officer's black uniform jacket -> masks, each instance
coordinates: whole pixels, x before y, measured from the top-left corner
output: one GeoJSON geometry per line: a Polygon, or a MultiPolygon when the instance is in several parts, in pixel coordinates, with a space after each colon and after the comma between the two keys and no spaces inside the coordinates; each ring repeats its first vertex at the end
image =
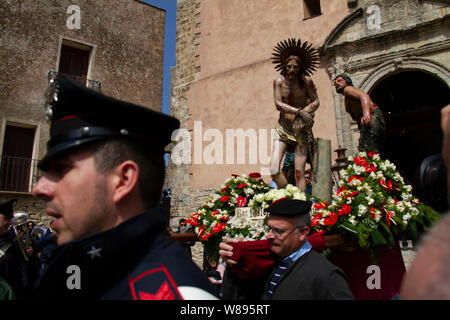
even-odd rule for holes
{"type": "MultiPolygon", "coordinates": [[[[321,255],[313,250],[311,250],[294,262],[290,264],[280,279],[273,293],[272,300],[342,300],[353,299],[353,296],[344,273],[341,269],[331,263],[321,255]]],[[[224,275],[223,288],[223,299],[268,299],[267,292],[269,282],[272,278],[274,271],[269,272],[261,278],[244,280],[237,278],[228,267],[224,275]]]]}
{"type": "Polygon", "coordinates": [[[185,253],[181,245],[173,241],[166,230],[161,209],[152,209],[146,212],[126,221],[115,228],[86,238],[70,242],[56,248],[54,255],[46,271],[37,284],[35,292],[35,299],[63,299],[67,298],[92,299],[137,299],[148,300],[193,299],[197,298],[204,299],[213,298],[208,292],[217,296],[215,290],[204,274],[185,253]],[[186,289],[191,291],[200,292],[200,296],[193,296],[186,293],[186,289]]]}

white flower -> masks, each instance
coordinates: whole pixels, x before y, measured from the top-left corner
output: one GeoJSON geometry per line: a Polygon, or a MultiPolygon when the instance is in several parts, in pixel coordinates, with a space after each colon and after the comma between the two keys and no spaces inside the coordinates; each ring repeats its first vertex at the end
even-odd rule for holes
{"type": "Polygon", "coordinates": [[[351,215],[350,216],[348,221],[353,225],[356,225],[357,223],[356,218],[355,220],[355,216],[351,215]]]}
{"type": "Polygon", "coordinates": [[[368,204],[369,206],[373,204],[374,203],[374,199],[368,196],[365,197],[365,198],[368,202],[368,204]]]}
{"type": "Polygon", "coordinates": [[[379,180],[385,180],[385,179],[384,175],[382,171],[377,171],[376,174],[376,178],[379,180]]]}
{"type": "Polygon", "coordinates": [[[405,209],[405,207],[402,201],[399,201],[395,206],[399,212],[403,212],[405,209]]]}
{"type": "Polygon", "coordinates": [[[402,192],[401,196],[404,201],[410,201],[412,197],[411,194],[403,193],[402,192]]]}
{"type": "Polygon", "coordinates": [[[293,195],[293,199],[306,201],[307,200],[306,195],[302,192],[297,192],[293,195]]]}
{"type": "Polygon", "coordinates": [[[354,157],[352,156],[350,156],[346,159],[349,161],[354,161],[354,157]]]}
{"type": "Polygon", "coordinates": [[[411,217],[411,215],[409,214],[405,214],[404,216],[403,214],[402,220],[403,218],[403,223],[406,224],[407,224],[411,217]]]}
{"type": "Polygon", "coordinates": [[[369,174],[370,178],[375,179],[376,179],[376,174],[373,172],[372,172],[369,174]]]}
{"type": "Polygon", "coordinates": [[[406,191],[411,192],[412,190],[412,189],[411,185],[405,185],[405,187],[406,191]]]}
{"type": "Polygon", "coordinates": [[[265,195],[261,193],[262,194],[258,194],[254,196],[253,200],[257,202],[262,203],[264,201],[265,197],[265,195]]]}
{"type": "Polygon", "coordinates": [[[417,208],[413,207],[412,209],[411,207],[411,214],[415,216],[416,216],[420,214],[420,212],[417,208]]]}
{"type": "Polygon", "coordinates": [[[244,191],[247,196],[253,195],[254,194],[254,190],[250,188],[246,188],[245,190],[244,188],[244,191]]]}
{"type": "Polygon", "coordinates": [[[368,208],[365,206],[361,204],[358,207],[358,216],[360,216],[364,215],[367,211],[368,208]]]}
{"type": "Polygon", "coordinates": [[[380,158],[379,154],[374,154],[373,156],[373,160],[380,160],[380,158]]]}
{"type": "Polygon", "coordinates": [[[367,158],[367,153],[365,152],[359,152],[359,156],[362,157],[367,158]]]}

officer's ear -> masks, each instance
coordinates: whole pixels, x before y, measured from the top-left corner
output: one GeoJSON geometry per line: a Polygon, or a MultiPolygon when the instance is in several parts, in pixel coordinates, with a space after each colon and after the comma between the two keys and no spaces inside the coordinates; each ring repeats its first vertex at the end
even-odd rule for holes
{"type": "Polygon", "coordinates": [[[113,201],[118,204],[122,199],[126,197],[136,189],[138,184],[139,174],[139,167],[134,161],[128,160],[123,162],[117,166],[113,169],[109,178],[112,184],[113,201]]]}

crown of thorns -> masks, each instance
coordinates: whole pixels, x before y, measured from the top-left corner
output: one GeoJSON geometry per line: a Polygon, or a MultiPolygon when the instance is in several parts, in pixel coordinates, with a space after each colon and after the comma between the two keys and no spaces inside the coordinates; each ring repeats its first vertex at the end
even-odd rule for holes
{"type": "Polygon", "coordinates": [[[271,57],[272,63],[276,64],[275,69],[283,73],[287,58],[292,55],[300,57],[301,61],[300,72],[308,76],[312,75],[313,72],[318,68],[320,60],[318,51],[311,46],[313,45],[306,41],[302,43],[300,39],[297,40],[292,38],[279,42],[275,47],[271,57]]]}

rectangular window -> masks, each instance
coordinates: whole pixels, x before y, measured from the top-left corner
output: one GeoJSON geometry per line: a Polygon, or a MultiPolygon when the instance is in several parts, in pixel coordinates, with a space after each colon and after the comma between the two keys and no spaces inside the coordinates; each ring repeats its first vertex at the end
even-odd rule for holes
{"type": "Polygon", "coordinates": [[[92,47],[74,42],[73,41],[63,40],[61,48],[59,64],[59,72],[64,73],[70,75],[81,82],[85,83],[88,75],[90,57],[92,49],[92,47]]]}
{"type": "Polygon", "coordinates": [[[303,0],[304,15],[304,19],[308,19],[322,14],[321,10],[320,1],[321,0],[303,0]]]}
{"type": "Polygon", "coordinates": [[[34,162],[32,159],[35,135],[35,128],[28,128],[10,125],[6,125],[4,139],[2,157],[1,155],[0,176],[0,190],[4,191],[29,192],[31,183],[30,178],[33,168],[34,162]]]}

